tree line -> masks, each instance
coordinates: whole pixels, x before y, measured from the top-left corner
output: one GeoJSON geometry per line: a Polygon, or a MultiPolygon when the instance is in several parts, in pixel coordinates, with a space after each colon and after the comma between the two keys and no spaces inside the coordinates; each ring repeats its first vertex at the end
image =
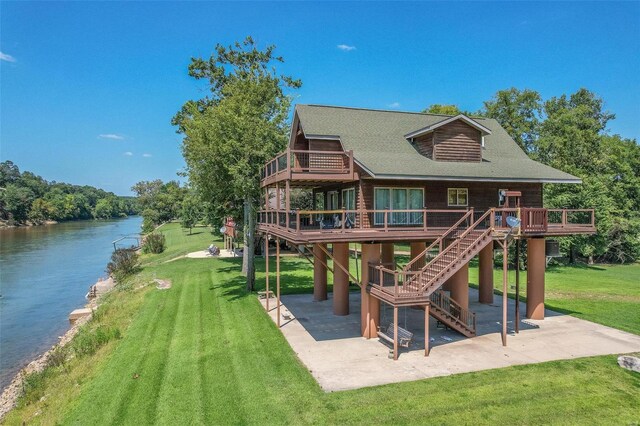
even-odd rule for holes
{"type": "Polygon", "coordinates": [[[47,221],[64,221],[88,219],[104,219],[124,217],[137,214],[138,209],[136,200],[132,197],[124,197],[87,185],[82,186],[54,181],[50,182],[31,172],[27,171],[21,172],[18,166],[11,161],[5,161],[0,164],[0,219],[10,225],[41,224],[47,221]]]}

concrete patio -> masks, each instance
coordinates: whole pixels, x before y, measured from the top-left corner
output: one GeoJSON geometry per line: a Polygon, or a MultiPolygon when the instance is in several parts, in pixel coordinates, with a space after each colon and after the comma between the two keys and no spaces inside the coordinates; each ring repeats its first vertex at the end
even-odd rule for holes
{"type": "MultiPolygon", "coordinates": [[[[640,336],[548,310],[544,313],[547,319],[540,321],[522,320],[519,334],[514,333],[514,300],[509,300],[509,314],[507,348],[501,345],[501,297],[494,295],[494,303],[490,305],[479,304],[476,290],[470,289],[470,309],[477,314],[477,337],[467,338],[453,331],[437,328],[435,319],[430,319],[431,351],[429,357],[424,357],[424,311],[401,307],[399,315],[399,325],[406,328],[415,334],[411,348],[401,350],[398,361],[389,360],[389,347],[377,339],[365,339],[360,336],[360,292],[350,294],[350,316],[333,316],[331,294],[326,302],[314,302],[311,294],[282,296],[281,314],[289,315],[290,319],[281,318],[281,331],[300,359],[325,391],[336,391],[443,376],[460,373],[556,360],[640,351],[640,336]]],[[[381,323],[383,327],[392,321],[392,308],[381,305],[381,323]]],[[[275,298],[270,298],[270,314],[274,322],[276,318],[275,298]]],[[[521,303],[521,316],[525,311],[525,304],[521,303]]],[[[265,306],[266,300],[260,301],[265,306]]]]}

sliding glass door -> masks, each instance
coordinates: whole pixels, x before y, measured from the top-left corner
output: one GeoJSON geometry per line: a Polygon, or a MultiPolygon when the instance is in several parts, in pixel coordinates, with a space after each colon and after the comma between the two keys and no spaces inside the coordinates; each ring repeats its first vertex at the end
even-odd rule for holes
{"type": "MultiPolygon", "coordinates": [[[[424,193],[422,188],[374,188],[374,206],[375,210],[390,210],[386,221],[390,225],[404,226],[417,225],[421,225],[423,221],[423,216],[422,212],[408,212],[405,210],[422,210],[424,207],[424,193]]],[[[374,225],[383,225],[385,213],[377,212],[374,216],[374,225]]]]}

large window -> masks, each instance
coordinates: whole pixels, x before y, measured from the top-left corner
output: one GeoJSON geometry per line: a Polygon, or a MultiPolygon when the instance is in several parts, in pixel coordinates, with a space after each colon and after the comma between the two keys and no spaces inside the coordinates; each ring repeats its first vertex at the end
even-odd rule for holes
{"type": "Polygon", "coordinates": [[[453,206],[464,207],[468,206],[468,188],[448,188],[448,206],[453,206]]]}
{"type": "MultiPolygon", "coordinates": [[[[387,217],[388,224],[397,225],[421,225],[423,220],[423,216],[422,212],[409,212],[405,210],[422,210],[424,207],[424,192],[422,188],[374,188],[374,210],[388,210],[391,212],[387,217]]],[[[377,212],[374,216],[374,224],[379,225],[384,224],[384,219],[385,213],[381,212],[377,212]]]]}
{"type": "Polygon", "coordinates": [[[354,187],[349,189],[342,189],[342,204],[343,208],[350,212],[347,213],[347,217],[353,226],[355,223],[355,214],[354,210],[356,209],[355,192],[354,187]]]}
{"type": "Polygon", "coordinates": [[[336,191],[329,191],[327,194],[327,209],[330,210],[335,210],[339,209],[338,202],[338,192],[336,191]]]}

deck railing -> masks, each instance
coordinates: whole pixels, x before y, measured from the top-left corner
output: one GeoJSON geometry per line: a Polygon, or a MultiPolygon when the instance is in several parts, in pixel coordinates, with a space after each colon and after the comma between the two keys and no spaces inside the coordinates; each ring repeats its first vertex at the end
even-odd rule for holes
{"type": "Polygon", "coordinates": [[[400,231],[411,231],[420,230],[427,231],[431,229],[440,230],[447,229],[458,221],[466,214],[469,210],[435,210],[423,209],[401,210],[344,210],[292,210],[288,212],[281,210],[263,210],[259,211],[258,224],[265,226],[273,226],[284,227],[292,232],[314,231],[340,233],[362,230],[374,230],[383,232],[400,231]]]}
{"type": "Polygon", "coordinates": [[[263,181],[270,179],[280,180],[279,178],[286,179],[291,178],[293,173],[337,175],[353,176],[353,151],[326,151],[294,150],[288,149],[266,163],[262,170],[262,177],[263,181]]]}

